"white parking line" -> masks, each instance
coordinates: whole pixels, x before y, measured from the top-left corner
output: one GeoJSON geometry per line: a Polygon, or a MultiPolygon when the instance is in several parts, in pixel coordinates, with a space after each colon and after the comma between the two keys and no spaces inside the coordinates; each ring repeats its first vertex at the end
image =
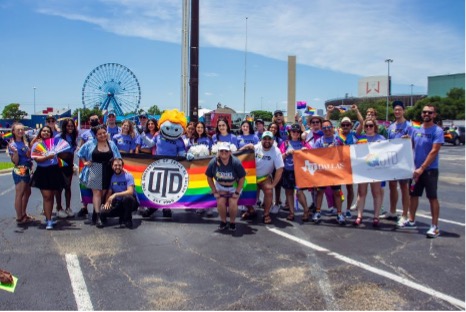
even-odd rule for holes
{"type": "Polygon", "coordinates": [[[302,245],[317,251],[323,252],[330,256],[347,263],[358,267],[381,276],[392,280],[396,282],[409,287],[425,293],[431,296],[436,297],[452,304],[463,309],[465,308],[465,302],[461,300],[455,298],[419,284],[393,274],[368,265],[331,251],[327,249],[310,242],[294,236],[278,229],[266,226],[268,230],[283,237],[296,242],[302,245]]]}
{"type": "Polygon", "coordinates": [[[0,193],[0,196],[2,196],[15,190],[15,186],[13,184],[13,186],[6,190],[0,193]]]}
{"type": "Polygon", "coordinates": [[[67,267],[70,278],[73,291],[78,311],[94,311],[90,298],[84,278],[82,273],[77,255],[73,254],[65,254],[66,259],[67,267]]]}
{"type": "MultiPolygon", "coordinates": [[[[462,223],[445,219],[439,218],[440,223],[441,222],[453,224],[465,227],[465,223],[462,223]]],[[[422,217],[424,218],[431,219],[433,218],[429,215],[428,215],[421,213],[416,212],[416,217],[422,217]]],[[[403,211],[398,209],[397,211],[401,212],[403,211]]]]}

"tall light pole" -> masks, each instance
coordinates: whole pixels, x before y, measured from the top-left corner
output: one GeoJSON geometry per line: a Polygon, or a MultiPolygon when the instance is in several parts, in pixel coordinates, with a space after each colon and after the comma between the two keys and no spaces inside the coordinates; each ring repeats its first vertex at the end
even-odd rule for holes
{"type": "Polygon", "coordinates": [[[413,104],[413,86],[415,85],[411,84],[410,87],[411,85],[411,92],[410,105],[412,108],[413,104]]]}
{"type": "Polygon", "coordinates": [[[245,43],[245,47],[244,66],[244,86],[243,105],[243,114],[246,114],[245,110],[246,106],[246,87],[247,69],[247,39],[248,29],[247,25],[248,17],[245,18],[246,24],[246,32],[245,43]]]}
{"type": "Polygon", "coordinates": [[[35,115],[36,111],[36,87],[33,87],[34,94],[33,103],[33,112],[35,115]]]}
{"type": "Polygon", "coordinates": [[[394,61],[391,59],[386,59],[385,62],[387,62],[388,68],[388,74],[387,91],[386,108],[386,121],[388,121],[388,109],[389,105],[390,87],[390,63],[394,61]]]}

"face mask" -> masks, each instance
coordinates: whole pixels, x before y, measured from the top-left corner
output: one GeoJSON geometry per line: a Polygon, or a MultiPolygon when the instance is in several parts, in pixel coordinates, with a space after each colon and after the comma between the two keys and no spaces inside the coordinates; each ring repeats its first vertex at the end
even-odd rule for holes
{"type": "Polygon", "coordinates": [[[94,127],[98,125],[99,125],[99,121],[97,120],[92,120],[90,123],[91,126],[94,127]]]}

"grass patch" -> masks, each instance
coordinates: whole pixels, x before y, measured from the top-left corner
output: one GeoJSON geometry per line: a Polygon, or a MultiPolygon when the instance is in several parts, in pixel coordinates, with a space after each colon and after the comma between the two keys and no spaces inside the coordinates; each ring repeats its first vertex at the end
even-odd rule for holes
{"type": "Polygon", "coordinates": [[[13,168],[14,166],[15,165],[11,162],[0,162],[0,170],[13,168]]]}

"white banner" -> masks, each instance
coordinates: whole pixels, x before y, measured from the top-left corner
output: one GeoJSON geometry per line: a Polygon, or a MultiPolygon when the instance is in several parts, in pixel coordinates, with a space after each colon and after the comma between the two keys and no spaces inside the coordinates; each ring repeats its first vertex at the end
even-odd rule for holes
{"type": "Polygon", "coordinates": [[[413,157],[412,144],[410,139],[396,139],[364,144],[350,145],[351,165],[352,169],[353,183],[357,184],[362,183],[406,179],[412,178],[414,167],[414,161],[413,157]]]}

